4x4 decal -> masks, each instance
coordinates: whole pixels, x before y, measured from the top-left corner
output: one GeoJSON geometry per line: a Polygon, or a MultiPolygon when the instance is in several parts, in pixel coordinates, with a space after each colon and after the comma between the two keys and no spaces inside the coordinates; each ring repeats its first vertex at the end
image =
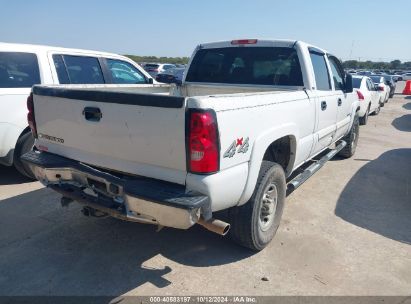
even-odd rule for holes
{"type": "Polygon", "coordinates": [[[249,145],[249,137],[248,137],[244,140],[243,141],[243,137],[242,137],[233,141],[232,143],[226,151],[223,156],[225,158],[229,158],[233,157],[236,153],[245,153],[248,151],[249,145]]]}

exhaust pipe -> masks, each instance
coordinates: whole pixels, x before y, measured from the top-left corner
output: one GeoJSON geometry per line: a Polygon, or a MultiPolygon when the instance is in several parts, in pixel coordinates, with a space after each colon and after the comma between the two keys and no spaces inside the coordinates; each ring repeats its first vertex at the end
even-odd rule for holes
{"type": "Polygon", "coordinates": [[[197,223],[205,228],[210,231],[218,234],[223,236],[227,234],[230,228],[230,224],[217,219],[215,219],[211,218],[210,220],[206,221],[204,219],[200,218],[197,223]]]}

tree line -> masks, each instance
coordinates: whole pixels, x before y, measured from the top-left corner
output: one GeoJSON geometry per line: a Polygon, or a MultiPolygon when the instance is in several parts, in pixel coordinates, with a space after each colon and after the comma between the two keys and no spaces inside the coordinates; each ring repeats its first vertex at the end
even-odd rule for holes
{"type": "Polygon", "coordinates": [[[385,70],[411,70],[411,61],[406,62],[402,62],[399,60],[394,60],[390,62],[382,62],[366,61],[348,60],[343,62],[343,64],[344,68],[351,69],[361,69],[372,70],[376,69],[385,70]]]}

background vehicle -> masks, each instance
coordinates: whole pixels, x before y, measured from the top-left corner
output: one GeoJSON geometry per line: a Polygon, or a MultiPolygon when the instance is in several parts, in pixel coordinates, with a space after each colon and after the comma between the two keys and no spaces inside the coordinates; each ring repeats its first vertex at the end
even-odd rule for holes
{"type": "Polygon", "coordinates": [[[387,84],[390,88],[389,98],[392,98],[394,96],[396,88],[396,81],[392,76],[388,75],[383,75],[383,76],[385,80],[386,86],[387,84]]]}
{"type": "Polygon", "coordinates": [[[411,80],[411,72],[407,72],[402,75],[402,80],[404,81],[411,80]]]}
{"type": "Polygon", "coordinates": [[[144,69],[154,78],[158,75],[156,74],[162,73],[170,69],[176,68],[176,66],[172,64],[161,64],[151,63],[147,63],[144,65],[144,69]]]}
{"type": "Polygon", "coordinates": [[[20,160],[20,156],[32,148],[34,141],[27,123],[26,100],[33,84],[138,84],[143,85],[153,83],[153,79],[144,70],[131,60],[123,56],[108,53],[34,45],[0,43],[0,164],[10,166],[14,164],[17,170],[26,176],[33,176],[28,168],[20,160]]]}
{"type": "Polygon", "coordinates": [[[353,76],[352,79],[353,83],[353,87],[357,94],[360,101],[360,109],[358,112],[359,120],[361,125],[366,125],[368,118],[369,114],[373,113],[377,116],[380,111],[380,95],[371,79],[366,76],[353,76]]]}
{"type": "Polygon", "coordinates": [[[372,76],[368,76],[371,78],[380,94],[380,104],[382,104],[382,105],[388,101],[389,96],[390,92],[390,88],[386,83],[384,77],[380,76],[376,76],[370,75],[372,76]]]}
{"type": "Polygon", "coordinates": [[[358,71],[357,73],[358,75],[369,76],[373,74],[371,71],[358,71]]]}
{"type": "Polygon", "coordinates": [[[262,250],[275,235],[281,219],[287,189],[286,178],[314,157],[325,151],[325,155],[291,180],[288,186],[295,189],[337,153],[350,158],[355,152],[359,134],[357,111],[359,107],[358,95],[353,92],[351,75],[345,75],[340,61],[334,56],[319,48],[300,41],[246,39],[203,44],[195,49],[181,87],[173,85],[167,93],[162,87],[134,88],[126,92],[122,89],[43,86],[35,86],[28,102],[30,124],[37,135],[36,145],[40,151],[28,153],[22,157],[34,171],[40,181],[70,199],[84,203],[85,214],[108,214],[122,219],[184,229],[197,223],[219,234],[226,234],[231,225],[231,237],[240,244],[254,250],[262,250]],[[228,223],[213,218],[213,213],[227,209],[228,223]]]}
{"type": "Polygon", "coordinates": [[[172,68],[174,69],[170,69],[162,73],[160,73],[156,76],[156,80],[159,82],[166,83],[172,83],[181,84],[182,82],[183,76],[185,69],[186,68],[172,68]]]}

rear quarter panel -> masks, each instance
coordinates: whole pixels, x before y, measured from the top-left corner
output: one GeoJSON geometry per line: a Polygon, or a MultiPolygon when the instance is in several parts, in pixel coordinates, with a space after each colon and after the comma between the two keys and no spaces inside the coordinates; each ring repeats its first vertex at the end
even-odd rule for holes
{"type": "Polygon", "coordinates": [[[237,94],[206,98],[188,99],[188,107],[213,108],[216,112],[220,136],[220,171],[217,175],[241,166],[246,165],[248,174],[237,175],[218,186],[225,189],[229,187],[231,191],[230,195],[233,200],[222,204],[219,200],[223,199],[216,196],[212,204],[214,209],[216,205],[220,209],[228,208],[227,203],[232,205],[241,204],[248,200],[254,188],[265,151],[272,142],[284,136],[291,136],[295,146],[291,156],[290,164],[286,170],[289,175],[297,165],[308,157],[312,147],[315,116],[315,107],[314,100],[310,100],[304,91],[296,91],[294,92],[270,92],[246,94],[237,94]]]}

